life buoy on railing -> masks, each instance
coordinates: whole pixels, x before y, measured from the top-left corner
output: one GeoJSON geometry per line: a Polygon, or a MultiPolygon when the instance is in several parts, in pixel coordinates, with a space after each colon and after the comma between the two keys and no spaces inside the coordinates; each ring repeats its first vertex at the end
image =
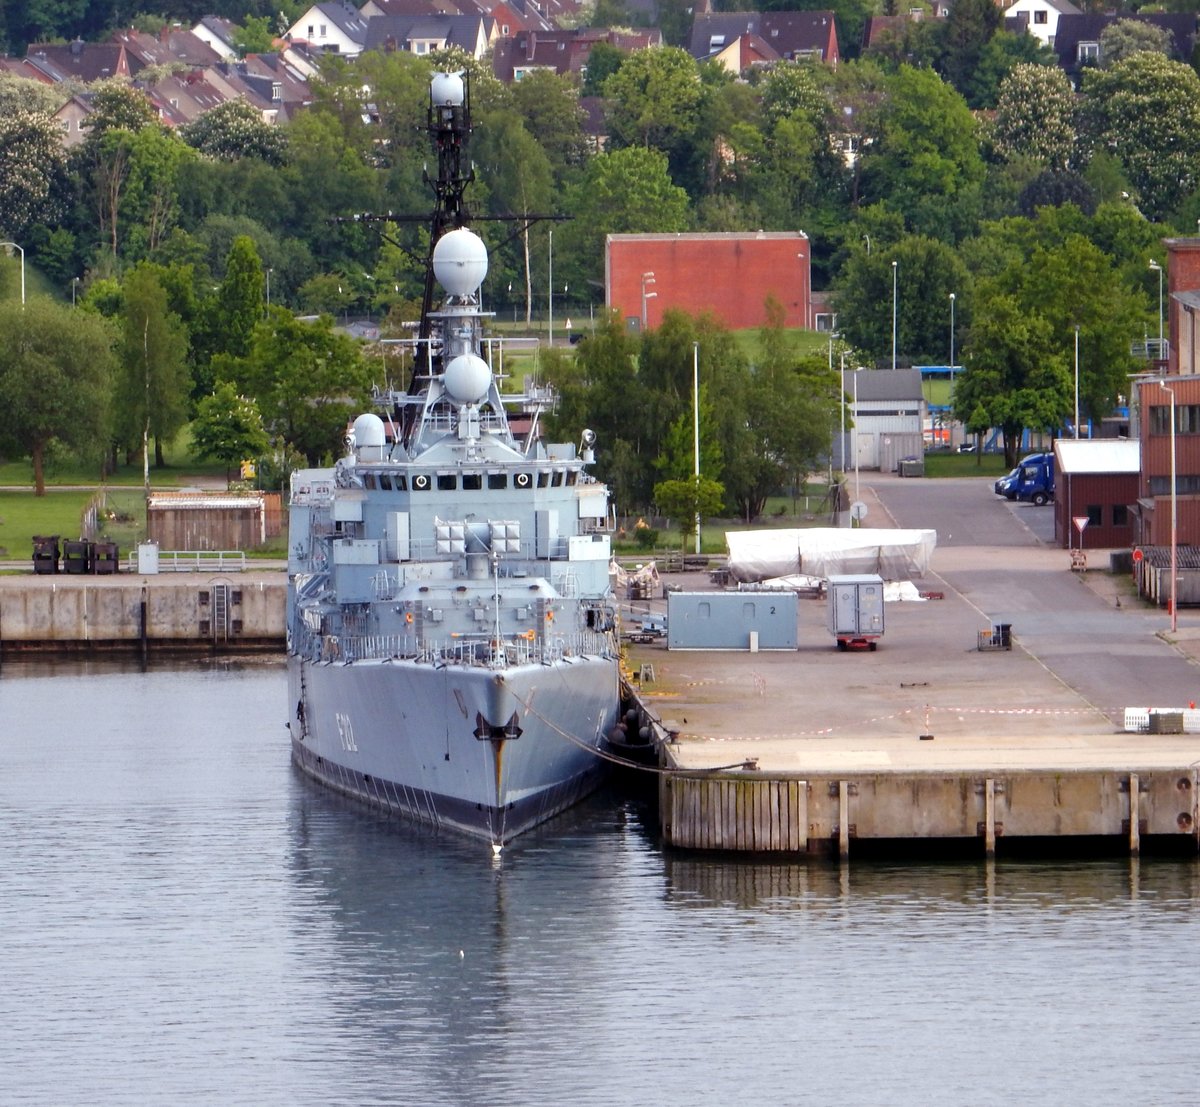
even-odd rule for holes
{"type": "Polygon", "coordinates": [[[405,620],[407,624],[411,625],[414,621],[412,612],[407,612],[405,615],[405,620]]]}
{"type": "Polygon", "coordinates": [[[430,481],[428,475],[418,475],[414,477],[412,483],[415,490],[424,490],[428,489],[430,481]]]}
{"type": "Polygon", "coordinates": [[[528,486],[530,482],[530,475],[527,473],[518,473],[515,478],[515,482],[518,487],[524,488],[528,486]]]}
{"type": "Polygon", "coordinates": [[[536,633],[532,628],[522,633],[522,637],[528,640],[532,641],[536,637],[536,633]]]}

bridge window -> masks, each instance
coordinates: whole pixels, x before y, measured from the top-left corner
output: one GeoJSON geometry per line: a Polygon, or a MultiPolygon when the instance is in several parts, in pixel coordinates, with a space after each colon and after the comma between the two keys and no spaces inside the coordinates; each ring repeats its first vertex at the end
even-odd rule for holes
{"type": "Polygon", "coordinates": [[[482,490],[482,474],[476,473],[464,473],[462,479],[462,486],[464,490],[482,490]]]}
{"type": "Polygon", "coordinates": [[[457,476],[454,474],[438,474],[437,479],[437,487],[439,491],[455,491],[457,488],[457,476]]]}
{"type": "Polygon", "coordinates": [[[488,473],[487,478],[487,486],[489,490],[501,490],[508,487],[507,473],[500,473],[488,473]]]}

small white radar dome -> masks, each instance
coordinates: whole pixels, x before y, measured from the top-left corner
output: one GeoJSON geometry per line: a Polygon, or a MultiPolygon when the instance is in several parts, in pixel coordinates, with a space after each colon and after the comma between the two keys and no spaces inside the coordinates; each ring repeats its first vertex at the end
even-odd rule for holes
{"type": "Polygon", "coordinates": [[[481,239],[469,229],[460,228],[444,234],[436,243],[433,254],[434,273],[438,282],[451,296],[468,296],[479,288],[487,274],[488,264],[487,250],[481,239]]]}
{"type": "Polygon", "coordinates": [[[465,99],[463,79],[461,73],[435,73],[431,81],[431,95],[434,106],[449,106],[454,107],[461,106],[465,99]]]}
{"type": "Polygon", "coordinates": [[[446,366],[443,377],[443,383],[446,391],[452,399],[460,403],[477,403],[485,398],[489,390],[492,377],[491,370],[484,360],[474,354],[462,354],[452,359],[446,366]]]}
{"type": "Polygon", "coordinates": [[[353,437],[356,448],[372,448],[381,449],[385,444],[385,429],[383,421],[379,416],[369,413],[364,413],[356,418],[353,424],[353,437]]]}

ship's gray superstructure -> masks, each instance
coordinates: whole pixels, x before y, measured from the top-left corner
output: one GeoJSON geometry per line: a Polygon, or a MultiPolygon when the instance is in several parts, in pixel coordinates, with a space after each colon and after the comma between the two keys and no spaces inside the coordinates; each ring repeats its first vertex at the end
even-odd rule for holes
{"type": "MultiPolygon", "coordinates": [[[[488,267],[483,241],[443,212],[430,270],[444,294],[442,306],[422,320],[411,384],[405,391],[380,390],[379,411],[356,418],[345,456],[329,469],[299,471],[291,477],[288,644],[292,753],[301,768],[333,787],[426,821],[478,835],[498,846],[578,800],[598,782],[604,765],[600,752],[619,709],[618,658],[610,584],[607,489],[587,474],[593,435],[583,430],[579,446],[544,444],[538,417],[551,398],[546,389],[501,396],[498,348],[485,338],[479,291],[488,267]],[[506,406],[519,410],[520,434],[515,431],[506,406]]],[[[431,128],[462,126],[463,84],[455,75],[437,74],[431,106],[431,128]]]]}

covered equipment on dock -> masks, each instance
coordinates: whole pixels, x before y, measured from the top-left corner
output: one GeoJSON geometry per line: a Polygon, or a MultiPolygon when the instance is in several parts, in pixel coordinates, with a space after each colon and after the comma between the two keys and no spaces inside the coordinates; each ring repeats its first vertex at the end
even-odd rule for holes
{"type": "Polygon", "coordinates": [[[827,577],[840,574],[877,573],[886,580],[899,580],[923,577],[927,573],[936,541],[936,530],[812,528],[800,529],[726,531],[730,575],[738,582],[749,582],[793,574],[827,577]]]}

